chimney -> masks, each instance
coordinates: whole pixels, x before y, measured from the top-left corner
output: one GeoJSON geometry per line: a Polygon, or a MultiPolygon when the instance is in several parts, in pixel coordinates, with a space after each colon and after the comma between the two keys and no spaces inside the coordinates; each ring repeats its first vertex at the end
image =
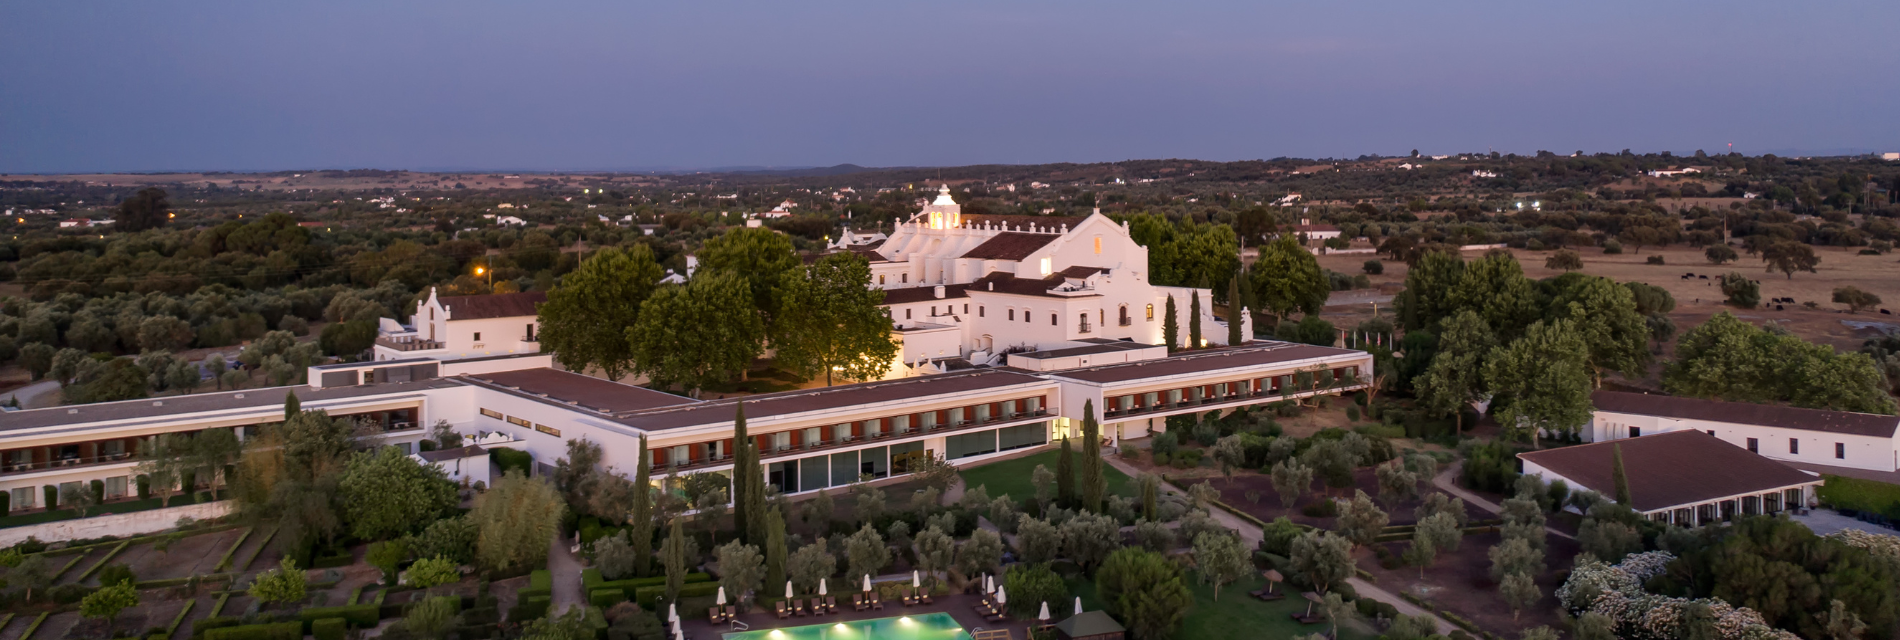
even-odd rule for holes
{"type": "Polygon", "coordinates": [[[934,287],[934,292],[935,298],[941,299],[945,297],[945,287],[942,285],[938,285],[934,287]]]}

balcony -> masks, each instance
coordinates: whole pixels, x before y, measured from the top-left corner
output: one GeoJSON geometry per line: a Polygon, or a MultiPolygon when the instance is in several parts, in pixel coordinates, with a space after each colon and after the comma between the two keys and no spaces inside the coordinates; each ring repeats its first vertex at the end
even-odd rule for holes
{"type": "Polygon", "coordinates": [[[0,476],[49,470],[61,470],[71,468],[128,462],[135,461],[135,456],[130,453],[121,453],[91,456],[72,456],[49,461],[13,463],[9,462],[0,467],[0,476]]]}
{"type": "Polygon", "coordinates": [[[1119,320],[1119,326],[1123,327],[1127,327],[1132,325],[1132,319],[1128,317],[1120,317],[1119,320]]]}
{"type": "Polygon", "coordinates": [[[440,341],[427,340],[411,337],[379,337],[373,342],[376,346],[402,352],[431,350],[445,348],[445,343],[440,341]]]}

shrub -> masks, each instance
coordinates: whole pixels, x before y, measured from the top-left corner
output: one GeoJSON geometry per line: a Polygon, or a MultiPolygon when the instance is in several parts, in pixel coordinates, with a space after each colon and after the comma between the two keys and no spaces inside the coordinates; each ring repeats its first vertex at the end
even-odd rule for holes
{"type": "Polygon", "coordinates": [[[550,597],[545,595],[523,597],[513,610],[508,614],[508,619],[512,621],[525,621],[544,617],[548,613],[550,602],[550,597]]]}
{"type": "Polygon", "coordinates": [[[1338,511],[1336,502],[1330,499],[1323,499],[1307,505],[1301,509],[1301,513],[1309,517],[1333,517],[1337,516],[1338,511]]]}
{"type": "Polygon", "coordinates": [[[589,592],[589,601],[592,606],[604,609],[609,608],[616,604],[627,601],[627,596],[622,590],[615,588],[594,589],[589,592]]]}
{"type": "Polygon", "coordinates": [[[1356,422],[1360,420],[1361,416],[1360,410],[1357,405],[1349,405],[1346,409],[1346,415],[1349,421],[1353,421],[1356,422]]]}
{"type": "Polygon", "coordinates": [[[1655,265],[1661,265],[1665,264],[1664,256],[1658,255],[1651,255],[1646,258],[1646,264],[1655,265]]]}
{"type": "Polygon", "coordinates": [[[1185,449],[1178,452],[1174,457],[1173,466],[1182,469],[1187,469],[1200,466],[1203,453],[1200,449],[1185,449]]]}
{"type": "Polygon", "coordinates": [[[378,625],[381,617],[379,605],[371,603],[330,607],[310,607],[299,611],[299,620],[314,632],[314,623],[324,619],[335,619],[342,620],[350,626],[357,628],[372,628],[378,625]]]}
{"type": "Polygon", "coordinates": [[[346,634],[346,622],[341,618],[326,618],[312,622],[312,634],[316,640],[343,640],[346,634]]]}
{"type": "Polygon", "coordinates": [[[302,626],[299,622],[284,622],[279,623],[224,627],[210,630],[205,633],[205,640],[302,640],[303,635],[302,626]]]}
{"type": "Polygon", "coordinates": [[[1155,453],[1155,466],[1160,467],[1164,467],[1172,463],[1174,458],[1168,454],[1157,451],[1155,453]]]}
{"type": "Polygon", "coordinates": [[[1364,261],[1363,268],[1364,273],[1370,275],[1379,275],[1383,273],[1383,262],[1377,259],[1364,261]]]}
{"type": "Polygon", "coordinates": [[[1613,239],[1605,241],[1602,245],[1604,254],[1611,255],[1621,254],[1623,250],[1621,243],[1613,239]]]}
{"type": "Polygon", "coordinates": [[[530,473],[533,462],[533,458],[530,453],[509,448],[503,447],[490,450],[491,457],[495,464],[498,475],[505,475],[507,471],[511,469],[518,470],[525,476],[530,473]]]}

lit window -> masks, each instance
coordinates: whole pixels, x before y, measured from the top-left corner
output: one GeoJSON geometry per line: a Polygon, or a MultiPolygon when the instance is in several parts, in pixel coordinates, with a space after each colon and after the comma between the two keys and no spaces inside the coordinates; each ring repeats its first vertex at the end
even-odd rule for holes
{"type": "Polygon", "coordinates": [[[526,419],[510,416],[505,419],[510,423],[519,426],[532,428],[532,423],[526,419]]]}
{"type": "Polygon", "coordinates": [[[1102,254],[1102,239],[1098,236],[1094,238],[1094,254],[1102,254]]]}
{"type": "Polygon", "coordinates": [[[1040,259],[1040,275],[1047,276],[1052,273],[1051,258],[1045,257],[1040,259]]]}
{"type": "Polygon", "coordinates": [[[481,407],[480,411],[481,415],[491,418],[500,420],[504,418],[503,414],[499,412],[481,407]]]}
{"type": "Polygon", "coordinates": [[[561,436],[561,432],[555,428],[540,424],[534,424],[534,430],[557,437],[561,436]]]}
{"type": "Polygon", "coordinates": [[[883,285],[886,284],[886,275],[880,275],[878,281],[879,285],[883,285]]]}
{"type": "Polygon", "coordinates": [[[1148,304],[1146,307],[1146,321],[1153,321],[1155,316],[1154,304],[1148,304]]]}

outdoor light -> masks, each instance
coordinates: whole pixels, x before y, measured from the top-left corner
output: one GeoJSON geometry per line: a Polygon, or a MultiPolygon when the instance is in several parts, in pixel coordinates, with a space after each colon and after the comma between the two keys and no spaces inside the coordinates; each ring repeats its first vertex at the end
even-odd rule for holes
{"type": "Polygon", "coordinates": [[[485,272],[485,268],[477,266],[475,270],[475,275],[483,275],[485,272]]]}

